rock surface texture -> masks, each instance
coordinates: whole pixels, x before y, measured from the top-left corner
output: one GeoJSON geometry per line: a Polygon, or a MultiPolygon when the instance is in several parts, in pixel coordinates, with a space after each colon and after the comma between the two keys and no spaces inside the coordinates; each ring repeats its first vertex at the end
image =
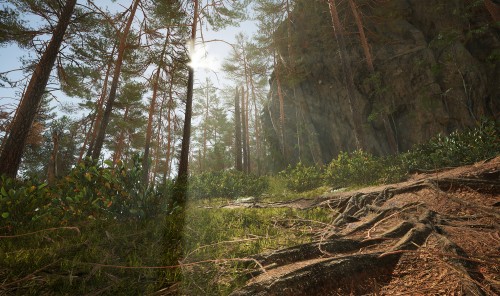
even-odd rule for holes
{"type": "Polygon", "coordinates": [[[325,227],[318,241],[254,256],[261,266],[250,278],[245,286],[231,294],[232,296],[299,295],[500,295],[500,156],[492,160],[445,171],[415,175],[407,182],[363,189],[356,191],[327,196],[311,200],[307,207],[326,207],[338,212],[329,227],[325,227]]]}
{"type": "Polygon", "coordinates": [[[373,73],[368,67],[353,14],[347,1],[337,1],[339,14],[344,27],[347,58],[341,61],[326,0],[297,0],[292,14],[291,39],[286,38],[288,27],[285,22],[276,33],[283,91],[285,116],[284,137],[281,136],[280,111],[276,74],[271,77],[270,100],[264,111],[266,133],[275,156],[277,169],[290,162],[327,163],[341,151],[351,151],[357,148],[353,130],[359,128],[361,148],[380,156],[407,150],[415,144],[424,142],[439,133],[447,134],[455,130],[472,126],[484,117],[498,119],[500,115],[500,29],[482,1],[470,0],[425,0],[355,1],[362,19],[374,66],[373,73]],[[354,84],[354,92],[349,100],[341,62],[346,62],[352,73],[354,84]]]}

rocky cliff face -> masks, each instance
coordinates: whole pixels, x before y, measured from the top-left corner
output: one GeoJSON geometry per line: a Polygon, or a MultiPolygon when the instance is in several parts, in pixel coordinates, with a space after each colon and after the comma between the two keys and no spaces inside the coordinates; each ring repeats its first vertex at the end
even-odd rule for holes
{"type": "Polygon", "coordinates": [[[265,109],[264,119],[268,138],[278,168],[285,163],[303,162],[308,163],[327,163],[341,151],[351,151],[357,148],[353,128],[358,127],[361,148],[381,156],[407,150],[417,143],[424,142],[438,133],[447,134],[455,130],[474,125],[484,117],[498,119],[500,115],[500,28],[493,20],[482,0],[401,0],[375,1],[355,0],[361,12],[375,70],[369,72],[353,15],[346,1],[337,1],[340,18],[344,25],[347,57],[345,61],[351,69],[355,92],[349,100],[337,42],[333,31],[331,19],[326,1],[298,0],[293,11],[290,39],[286,22],[276,33],[280,63],[280,82],[284,95],[285,124],[283,137],[280,130],[280,113],[277,75],[272,75],[269,105],[265,109]]]}

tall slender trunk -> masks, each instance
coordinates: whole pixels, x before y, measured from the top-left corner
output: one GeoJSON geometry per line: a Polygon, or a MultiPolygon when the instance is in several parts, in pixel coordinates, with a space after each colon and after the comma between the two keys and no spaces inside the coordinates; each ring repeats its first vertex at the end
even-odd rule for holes
{"type": "Polygon", "coordinates": [[[50,185],[54,184],[56,179],[58,175],[57,170],[57,164],[58,160],[57,158],[59,151],[59,134],[55,129],[52,133],[53,147],[49,161],[48,166],[47,177],[47,181],[50,185]]]}
{"type": "Polygon", "coordinates": [[[129,36],[130,28],[132,23],[140,0],[135,0],[132,6],[129,18],[128,19],[124,31],[121,36],[119,45],[118,50],[118,55],[115,64],[111,86],[109,96],[105,106],[105,108],[102,119],[96,138],[95,145],[92,152],[92,157],[95,161],[99,158],[103,145],[107,127],[109,123],[114,102],[116,98],[117,90],[120,77],[123,60],[125,53],[128,34],[129,36]]]}
{"type": "Polygon", "coordinates": [[[363,25],[361,16],[360,15],[357,7],[354,1],[355,0],[349,0],[349,4],[352,12],[354,16],[360,37],[360,41],[365,55],[367,65],[370,72],[374,72],[373,60],[372,57],[369,46],[368,41],[366,37],[363,25]]]}
{"type": "Polygon", "coordinates": [[[255,87],[253,79],[253,73],[251,68],[249,68],[249,78],[250,82],[252,99],[254,110],[254,120],[255,138],[256,164],[257,174],[261,174],[261,162],[260,164],[261,156],[260,137],[259,120],[258,115],[257,100],[255,91],[255,87]]]}
{"type": "MultiPolygon", "coordinates": [[[[102,90],[101,95],[97,103],[96,115],[93,122],[88,134],[87,133],[86,140],[90,137],[90,141],[88,146],[87,151],[86,157],[90,157],[92,154],[98,130],[100,126],[103,114],[103,107],[105,99],[107,95],[108,84],[109,82],[109,78],[113,64],[113,58],[116,48],[116,43],[112,50],[107,67],[102,90]]],[[[79,161],[80,163],[82,155],[80,156],[79,161]]],[[[82,148],[83,149],[85,148],[85,144],[82,148]]]]}
{"type": "Polygon", "coordinates": [[[244,72],[246,84],[246,92],[244,92],[245,104],[243,104],[243,111],[245,114],[245,119],[243,122],[245,130],[244,144],[246,147],[246,157],[247,161],[245,164],[245,169],[246,173],[250,173],[251,169],[250,158],[250,146],[249,123],[249,107],[250,85],[250,73],[247,62],[246,53],[244,46],[243,47],[243,53],[242,51],[243,58],[244,72]]]}
{"type": "MultiPolygon", "coordinates": [[[[189,151],[191,131],[192,108],[194,77],[194,69],[189,66],[186,103],[185,110],[185,116],[183,134],[181,152],[178,171],[177,184],[178,191],[174,195],[173,201],[182,207],[184,206],[187,198],[188,166],[189,162],[189,151]]],[[[197,32],[199,1],[193,0],[194,8],[193,21],[191,27],[191,33],[192,45],[194,48],[197,32]]]]}
{"type": "Polygon", "coordinates": [[[208,134],[207,128],[207,124],[209,116],[209,94],[208,85],[208,81],[207,79],[206,99],[205,112],[205,116],[203,126],[203,150],[202,161],[200,167],[200,173],[203,169],[203,167],[206,162],[207,148],[207,136],[208,138],[207,132],[208,134]]]}
{"type": "Polygon", "coordinates": [[[167,34],[163,46],[158,67],[154,78],[153,87],[153,92],[149,110],[147,130],[146,131],[145,145],[143,158],[142,165],[142,181],[145,185],[149,184],[149,169],[150,167],[149,156],[152,132],[152,127],[153,119],[155,111],[157,94],[158,93],[159,81],[161,71],[164,61],[164,57],[166,50],[167,45],[169,41],[170,30],[167,28],[167,34]]]}
{"type": "Polygon", "coordinates": [[[87,126],[87,124],[84,125],[83,134],[85,134],[84,142],[81,147],[77,161],[77,163],[81,162],[82,159],[85,152],[85,149],[90,137],[90,134],[92,130],[92,125],[93,127],[96,118],[96,114],[95,113],[90,122],[90,126],[87,126]]]}
{"type": "Polygon", "coordinates": [[[241,114],[242,134],[242,141],[243,161],[243,172],[248,173],[247,169],[249,160],[248,161],[247,147],[246,142],[247,134],[247,130],[245,126],[246,121],[245,110],[245,90],[243,86],[241,88],[242,92],[241,93],[241,114]]]}
{"type": "Polygon", "coordinates": [[[328,0],[329,5],[330,13],[332,20],[334,35],[336,39],[339,46],[340,57],[346,86],[348,102],[353,123],[354,135],[356,148],[359,149],[364,148],[361,140],[361,120],[358,119],[358,115],[354,111],[353,107],[354,99],[354,83],[348,55],[345,42],[344,35],[344,30],[342,25],[340,21],[336,5],[335,0],[328,0]]]}
{"type": "Polygon", "coordinates": [[[281,77],[280,79],[281,74],[276,59],[276,54],[274,54],[274,66],[276,77],[277,86],[277,90],[279,101],[279,107],[280,113],[279,115],[280,129],[281,151],[282,149],[283,158],[286,163],[287,160],[287,152],[285,138],[285,118],[284,103],[284,99],[281,82],[281,77]]]}
{"type": "Polygon", "coordinates": [[[235,168],[238,171],[243,171],[242,160],[242,138],[241,131],[242,133],[241,124],[240,98],[239,95],[238,87],[236,87],[235,97],[234,101],[235,109],[234,113],[235,127],[235,168]]]}
{"type": "Polygon", "coordinates": [[[164,138],[164,134],[162,133],[163,121],[163,116],[165,104],[166,97],[166,93],[164,91],[162,98],[162,102],[161,100],[160,106],[157,129],[156,136],[156,143],[154,159],[155,161],[153,175],[153,180],[156,180],[157,175],[159,171],[160,161],[160,151],[162,150],[164,138]]]}
{"type": "Polygon", "coordinates": [[[43,54],[35,68],[25,93],[18,108],[16,117],[11,127],[7,140],[5,141],[3,149],[0,155],[0,175],[4,174],[9,177],[15,178],[21,161],[24,148],[30,130],[37,113],[39,107],[48,81],[66,31],[72,16],[76,2],[76,0],[68,0],[61,13],[59,21],[55,29],[52,37],[43,54]]]}
{"type": "MultiPolygon", "coordinates": [[[[115,166],[120,159],[122,154],[124,144],[125,136],[125,131],[122,129],[119,134],[117,143],[113,156],[113,163],[115,166]]],[[[126,107],[123,118],[123,122],[126,122],[128,118],[129,108],[129,106],[126,106],[126,107]]]]}

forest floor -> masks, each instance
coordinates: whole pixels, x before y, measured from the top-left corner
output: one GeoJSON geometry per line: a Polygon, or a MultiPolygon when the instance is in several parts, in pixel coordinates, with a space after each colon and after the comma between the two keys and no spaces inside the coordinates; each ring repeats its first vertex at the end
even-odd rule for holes
{"type": "Polygon", "coordinates": [[[227,204],[222,207],[229,208],[249,207],[253,208],[290,207],[298,209],[308,209],[317,207],[328,208],[338,212],[332,224],[319,231],[320,239],[314,242],[298,245],[253,256],[263,267],[251,276],[243,287],[235,291],[230,295],[361,295],[365,294],[382,295],[500,295],[500,156],[473,165],[431,172],[414,174],[405,182],[336,193],[328,193],[316,198],[294,200],[283,202],[263,202],[251,201],[227,204]]]}

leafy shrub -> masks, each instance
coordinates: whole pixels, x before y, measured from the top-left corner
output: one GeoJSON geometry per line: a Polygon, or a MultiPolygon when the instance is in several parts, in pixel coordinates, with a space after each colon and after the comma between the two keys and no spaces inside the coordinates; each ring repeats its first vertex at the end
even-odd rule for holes
{"type": "Polygon", "coordinates": [[[111,161],[104,161],[109,167],[102,167],[89,162],[82,162],[77,165],[68,176],[64,178],[57,184],[59,196],[56,200],[65,211],[64,216],[91,218],[104,217],[119,219],[144,218],[155,216],[160,212],[166,210],[167,198],[167,191],[171,188],[167,183],[157,188],[149,187],[142,183],[142,173],[141,160],[138,156],[134,156],[131,164],[127,166],[120,162],[113,168],[111,161]]]}
{"type": "Polygon", "coordinates": [[[0,185],[0,225],[4,224],[16,226],[27,224],[38,219],[42,216],[51,200],[46,183],[42,183],[35,180],[20,181],[2,176],[0,185]]]}
{"type": "Polygon", "coordinates": [[[429,170],[438,168],[465,165],[495,156],[500,154],[500,147],[499,126],[493,121],[484,120],[477,128],[461,131],[455,131],[446,137],[439,135],[433,138],[427,143],[415,146],[411,151],[399,155],[402,161],[409,171],[417,169],[422,169],[429,170]]]}
{"type": "Polygon", "coordinates": [[[285,181],[286,188],[293,191],[298,192],[302,192],[316,188],[322,185],[322,172],[319,168],[312,166],[305,166],[300,162],[294,167],[290,166],[285,170],[280,173],[280,175],[285,181]]]}
{"type": "Polygon", "coordinates": [[[369,153],[361,150],[357,150],[350,154],[346,152],[341,152],[336,159],[332,160],[325,170],[324,176],[326,183],[336,188],[351,186],[356,186],[373,184],[382,181],[384,174],[384,168],[381,159],[375,157],[369,153]]]}
{"type": "Polygon", "coordinates": [[[264,177],[260,177],[253,175],[249,175],[236,171],[220,171],[218,172],[212,172],[202,173],[191,177],[189,181],[189,193],[192,198],[199,198],[228,197],[234,198],[241,196],[260,196],[268,187],[268,180],[264,177]]]}

